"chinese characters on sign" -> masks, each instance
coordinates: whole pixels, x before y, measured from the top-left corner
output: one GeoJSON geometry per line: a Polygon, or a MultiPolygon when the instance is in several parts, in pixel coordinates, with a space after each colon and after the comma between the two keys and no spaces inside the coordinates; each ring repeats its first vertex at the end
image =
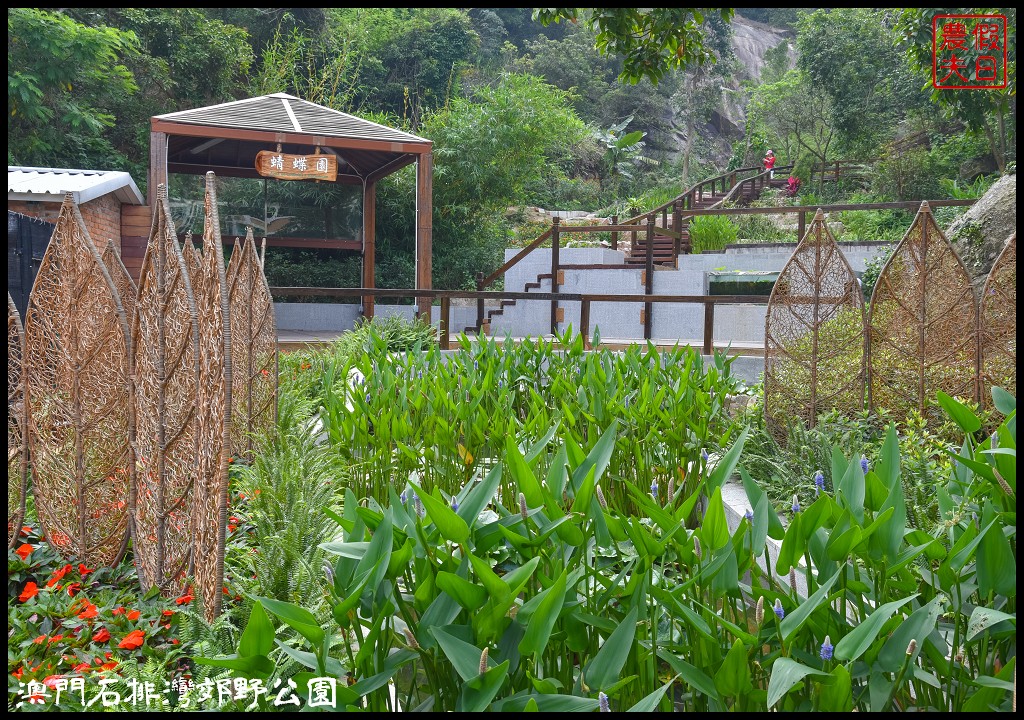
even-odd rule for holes
{"type": "Polygon", "coordinates": [[[267,687],[262,680],[239,677],[221,678],[215,681],[208,679],[195,683],[189,678],[176,678],[159,691],[154,682],[141,682],[135,679],[99,678],[97,690],[87,699],[85,679],[51,675],[45,682],[34,681],[20,683],[23,699],[15,704],[18,709],[27,702],[33,705],[52,705],[59,710],[62,701],[70,694],[80,706],[87,709],[115,708],[152,709],[170,708],[170,694],[176,695],[175,707],[180,710],[206,710],[215,709],[228,703],[251,700],[246,709],[251,710],[287,706],[299,709],[304,701],[309,708],[322,707],[336,708],[338,700],[338,680],[332,677],[312,677],[306,681],[303,694],[294,679],[283,680],[277,679],[267,687]]]}
{"type": "Polygon", "coordinates": [[[331,154],[298,155],[269,151],[260,151],[256,156],[255,166],[260,175],[283,180],[318,180],[335,181],[337,177],[337,158],[331,154]]]}
{"type": "Polygon", "coordinates": [[[937,89],[1002,89],[1007,87],[1007,73],[1006,17],[1002,15],[936,15],[933,19],[933,86],[937,89]]]}

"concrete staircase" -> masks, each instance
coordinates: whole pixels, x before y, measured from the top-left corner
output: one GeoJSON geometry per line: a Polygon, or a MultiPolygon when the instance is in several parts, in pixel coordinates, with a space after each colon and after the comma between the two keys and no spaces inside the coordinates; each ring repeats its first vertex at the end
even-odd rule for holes
{"type": "MultiPolygon", "coordinates": [[[[484,327],[480,329],[483,334],[489,334],[490,326],[495,317],[503,315],[506,310],[511,308],[517,304],[517,300],[501,300],[499,307],[486,310],[484,322],[484,327]]],[[[551,273],[539,273],[535,281],[525,283],[523,291],[528,292],[533,290],[546,291],[550,291],[552,275],[551,273]]],[[[477,332],[479,329],[474,326],[465,327],[465,332],[477,332]]]]}
{"type": "MultiPolygon", "coordinates": [[[[655,265],[676,266],[675,238],[658,233],[658,228],[656,224],[653,239],[653,260],[655,265]]],[[[625,260],[625,264],[643,267],[646,263],[647,246],[646,237],[638,234],[636,242],[631,244],[630,251],[625,260]]],[[[698,210],[708,209],[723,202],[731,193],[723,193],[715,190],[694,200],[691,209],[698,210]]],[[[761,192],[745,183],[731,199],[739,205],[747,205],[760,197],[761,192]]],[[[686,215],[685,210],[681,219],[679,247],[689,247],[689,224],[692,216],[686,215]]],[[[781,188],[786,186],[786,180],[778,176],[768,183],[768,187],[781,188]]]]}

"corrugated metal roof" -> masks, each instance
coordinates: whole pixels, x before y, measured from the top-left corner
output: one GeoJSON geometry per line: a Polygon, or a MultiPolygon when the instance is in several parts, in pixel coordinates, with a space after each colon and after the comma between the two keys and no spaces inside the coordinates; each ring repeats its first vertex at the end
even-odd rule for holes
{"type": "Polygon", "coordinates": [[[55,202],[62,202],[67,191],[73,193],[76,202],[81,204],[113,192],[121,203],[143,205],[143,198],[138,188],[128,172],[8,166],[8,200],[55,202]]]}
{"type": "Polygon", "coordinates": [[[386,141],[391,142],[429,142],[424,138],[362,119],[355,116],[312,103],[284,93],[274,94],[156,116],[156,120],[230,128],[292,133],[299,132],[323,136],[386,141]]]}

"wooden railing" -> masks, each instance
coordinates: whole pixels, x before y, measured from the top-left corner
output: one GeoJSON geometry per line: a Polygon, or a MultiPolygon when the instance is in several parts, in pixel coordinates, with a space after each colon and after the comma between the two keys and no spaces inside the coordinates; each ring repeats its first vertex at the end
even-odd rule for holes
{"type": "Polygon", "coordinates": [[[806,227],[806,215],[821,210],[825,213],[847,211],[878,210],[903,210],[916,212],[924,201],[932,207],[955,206],[969,206],[975,203],[976,199],[948,200],[904,201],[854,204],[839,204],[819,206],[787,206],[763,208],[727,208],[715,207],[692,211],[690,216],[719,215],[727,216],[767,214],[798,214],[797,242],[804,236],[806,227]]]}
{"type": "MultiPolygon", "coordinates": [[[[669,220],[670,208],[674,209],[678,205],[682,211],[691,208],[696,200],[702,199],[705,192],[713,193],[720,184],[724,193],[736,183],[738,174],[751,171],[761,171],[760,166],[735,169],[699,182],[672,200],[644,213],[636,214],[620,225],[638,225],[643,230],[648,218],[661,215],[661,228],[672,229],[669,220]]],[[[554,218],[550,229],[546,231],[489,275],[484,276],[482,272],[477,274],[477,291],[483,291],[538,247],[550,238],[558,218],[554,218]]],[[[610,231],[612,249],[618,249],[619,231],[620,222],[617,215],[611,217],[611,225],[598,227],[590,226],[590,231],[610,231]]],[[[571,226],[562,227],[562,232],[572,232],[571,226]]]]}
{"type": "Polygon", "coordinates": [[[645,303],[644,338],[650,340],[653,323],[652,306],[656,303],[701,304],[704,308],[704,328],[702,340],[702,352],[709,356],[714,348],[713,330],[715,305],[724,304],[767,304],[769,296],[660,295],[644,294],[634,295],[520,292],[492,291],[465,291],[405,289],[347,288],[271,287],[271,292],[275,298],[291,296],[318,296],[358,298],[368,296],[376,298],[427,298],[440,301],[440,323],[439,330],[441,349],[450,349],[451,322],[451,300],[456,299],[474,299],[478,301],[512,299],[551,302],[577,302],[581,303],[580,328],[586,348],[590,348],[590,324],[591,306],[595,303],[645,303]]]}

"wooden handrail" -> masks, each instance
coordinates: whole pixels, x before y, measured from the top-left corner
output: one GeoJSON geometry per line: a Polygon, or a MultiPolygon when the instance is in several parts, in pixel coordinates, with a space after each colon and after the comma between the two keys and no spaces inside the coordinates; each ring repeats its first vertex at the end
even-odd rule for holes
{"type": "Polygon", "coordinates": [[[853,204],[787,206],[763,208],[724,208],[712,207],[704,209],[687,211],[686,215],[694,216],[711,215],[743,215],[800,213],[807,212],[814,213],[819,209],[826,213],[830,212],[892,209],[917,210],[924,201],[933,207],[952,206],[970,206],[977,202],[977,199],[952,200],[903,201],[853,204]]]}
{"type": "Polygon", "coordinates": [[[728,178],[735,174],[755,170],[760,170],[761,166],[751,166],[728,171],[707,179],[701,181],[692,186],[675,198],[653,209],[629,218],[623,222],[628,224],[636,222],[650,214],[656,213],[669,208],[677,202],[692,194],[706,184],[728,178]]]}
{"type": "Polygon", "coordinates": [[[490,285],[500,276],[517,263],[524,257],[549,238],[553,230],[549,229],[525,247],[511,259],[507,261],[495,271],[483,280],[481,286],[486,287],[490,285]]]}
{"type": "Polygon", "coordinates": [[[344,297],[410,297],[440,299],[441,305],[440,326],[442,330],[440,340],[441,349],[450,349],[451,299],[508,299],[556,302],[560,301],[581,302],[581,326],[579,330],[583,337],[585,347],[590,348],[589,320],[591,303],[598,302],[645,303],[647,317],[644,324],[645,336],[650,338],[652,316],[651,303],[678,303],[703,304],[705,312],[702,353],[709,356],[713,349],[714,306],[721,304],[768,304],[768,295],[752,296],[669,295],[637,294],[632,295],[485,291],[460,291],[413,289],[271,287],[271,293],[276,296],[303,295],[314,295],[344,297]]]}

